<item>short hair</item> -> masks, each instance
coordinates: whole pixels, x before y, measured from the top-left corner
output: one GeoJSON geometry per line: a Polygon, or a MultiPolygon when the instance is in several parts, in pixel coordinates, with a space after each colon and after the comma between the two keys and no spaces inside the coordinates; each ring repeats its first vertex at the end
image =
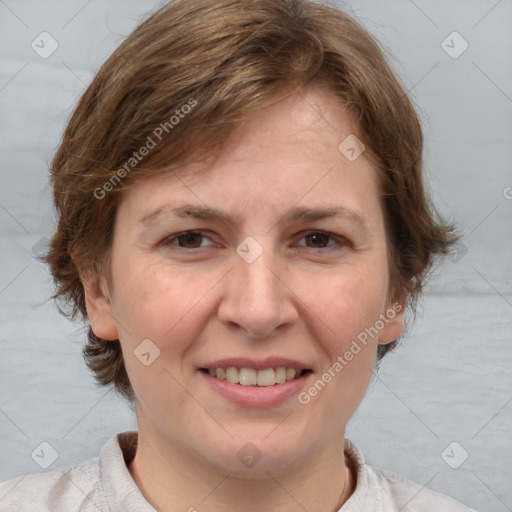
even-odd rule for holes
{"type": "MultiPolygon", "coordinates": [[[[250,114],[316,82],[339,97],[350,114],[355,134],[365,143],[367,155],[376,169],[383,208],[389,257],[390,301],[405,296],[413,311],[437,254],[446,254],[456,238],[453,227],[442,220],[429,197],[423,178],[423,137],[420,119],[406,90],[387,61],[384,49],[359,22],[333,5],[307,0],[171,0],[138,26],[101,67],[75,108],[50,168],[58,224],[47,255],[56,290],[54,295],[60,311],[73,320],[79,314],[87,322],[85,295],[79,271],[93,271],[109,279],[111,246],[116,212],[126,188],[140,177],[166,172],[202,156],[219,153],[235,127],[250,114]],[[80,268],[72,256],[79,255],[80,268]]],[[[135,397],[125,367],[119,341],[104,341],[89,328],[83,354],[87,365],[100,385],[111,385],[132,403],[135,397]]],[[[397,344],[398,340],[378,347],[377,362],[397,344]]]]}

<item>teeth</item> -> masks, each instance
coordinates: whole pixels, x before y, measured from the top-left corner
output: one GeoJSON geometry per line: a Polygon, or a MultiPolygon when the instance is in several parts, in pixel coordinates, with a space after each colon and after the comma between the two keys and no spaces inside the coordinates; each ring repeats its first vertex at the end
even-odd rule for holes
{"type": "Polygon", "coordinates": [[[258,371],[257,376],[257,385],[260,386],[271,386],[275,384],[275,371],[272,368],[258,371]]]}
{"type": "Polygon", "coordinates": [[[247,368],[241,368],[239,372],[239,377],[241,386],[242,385],[256,385],[257,383],[257,374],[256,370],[247,368]]]}
{"type": "Polygon", "coordinates": [[[258,386],[266,387],[292,380],[302,375],[304,370],[292,368],[279,367],[275,369],[271,368],[261,370],[257,370],[250,368],[243,368],[229,367],[225,369],[224,368],[208,369],[209,375],[234,384],[258,386]]]}
{"type": "Polygon", "coordinates": [[[278,383],[282,383],[286,381],[286,368],[282,367],[280,367],[275,370],[275,382],[278,383]]]}
{"type": "Polygon", "coordinates": [[[238,369],[233,367],[230,367],[226,369],[226,380],[231,383],[236,384],[240,383],[239,373],[238,369]]]}
{"type": "Polygon", "coordinates": [[[295,369],[293,368],[287,368],[286,371],[286,381],[291,380],[295,377],[296,373],[295,369]]]}

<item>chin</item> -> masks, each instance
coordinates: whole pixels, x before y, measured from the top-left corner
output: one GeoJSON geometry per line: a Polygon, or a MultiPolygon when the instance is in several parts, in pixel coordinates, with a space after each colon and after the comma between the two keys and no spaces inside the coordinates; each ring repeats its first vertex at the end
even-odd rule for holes
{"type": "MultiPolygon", "coordinates": [[[[264,479],[288,472],[304,462],[304,438],[293,443],[288,436],[285,445],[282,435],[271,440],[261,436],[252,440],[250,436],[246,436],[230,439],[228,445],[223,448],[221,453],[210,453],[212,463],[222,472],[227,472],[238,478],[249,479],[264,479]]],[[[265,435],[269,435],[267,430],[265,435]]]]}

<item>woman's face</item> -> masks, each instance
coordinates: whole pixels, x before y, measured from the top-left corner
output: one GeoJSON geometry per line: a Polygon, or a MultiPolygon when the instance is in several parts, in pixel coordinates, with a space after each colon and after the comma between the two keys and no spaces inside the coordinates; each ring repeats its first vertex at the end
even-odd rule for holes
{"type": "Polygon", "coordinates": [[[351,121],[340,100],[324,89],[312,87],[263,110],[242,125],[219,158],[202,172],[200,164],[190,164],[176,171],[138,180],[126,194],[117,213],[112,249],[112,288],[109,301],[90,283],[86,285],[89,316],[95,334],[105,339],[120,339],[128,374],[136,395],[140,437],[151,436],[161,453],[179,452],[211,466],[242,475],[256,475],[287,468],[326,452],[343,438],[345,426],[363,398],[373,372],[378,344],[392,341],[401,333],[403,312],[387,301],[389,282],[385,231],[376,174],[365,155],[353,143],[351,121]]]}

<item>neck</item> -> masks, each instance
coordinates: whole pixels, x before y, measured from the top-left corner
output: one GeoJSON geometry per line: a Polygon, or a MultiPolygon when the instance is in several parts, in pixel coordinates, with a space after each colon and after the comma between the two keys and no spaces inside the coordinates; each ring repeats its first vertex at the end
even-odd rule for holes
{"type": "Polygon", "coordinates": [[[278,509],[283,512],[296,511],[298,507],[309,512],[336,512],[355,490],[355,480],[347,466],[343,449],[344,441],[343,434],[314,457],[289,470],[275,471],[266,471],[267,477],[255,479],[239,477],[209,465],[205,460],[178,447],[165,444],[152,431],[150,436],[139,428],[139,442],[136,455],[128,468],[135,482],[148,502],[159,512],[193,511],[223,512],[228,509],[236,509],[244,502],[244,512],[255,512],[278,509]]]}

